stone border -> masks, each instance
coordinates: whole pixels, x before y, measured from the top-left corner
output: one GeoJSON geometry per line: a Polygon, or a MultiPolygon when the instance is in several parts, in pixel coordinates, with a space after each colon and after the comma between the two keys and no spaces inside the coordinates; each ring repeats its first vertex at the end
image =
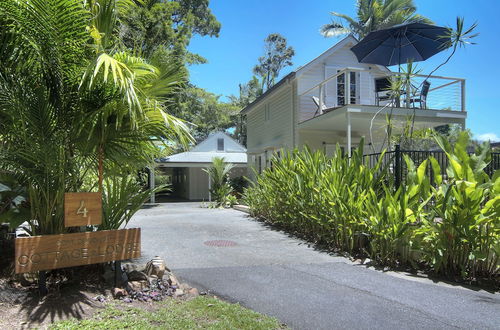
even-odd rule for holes
{"type": "Polygon", "coordinates": [[[244,212],[248,214],[250,213],[250,210],[248,206],[244,205],[235,205],[234,204],[233,209],[243,212],[244,212]]]}

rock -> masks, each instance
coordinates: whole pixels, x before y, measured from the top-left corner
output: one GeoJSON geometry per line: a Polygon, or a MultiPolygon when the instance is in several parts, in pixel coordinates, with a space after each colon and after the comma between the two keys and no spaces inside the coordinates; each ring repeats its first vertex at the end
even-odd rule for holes
{"type": "Polygon", "coordinates": [[[191,288],[188,292],[189,295],[197,297],[195,296],[199,296],[199,294],[198,289],[194,288],[191,288]]]}
{"type": "Polygon", "coordinates": [[[149,290],[149,282],[147,281],[141,280],[143,281],[129,281],[126,286],[126,287],[128,291],[137,292],[145,290],[149,290]]]}
{"type": "Polygon", "coordinates": [[[135,270],[132,271],[128,273],[127,272],[128,281],[147,281],[149,280],[148,275],[145,274],[145,273],[135,270]]]}
{"type": "Polygon", "coordinates": [[[155,274],[158,278],[162,278],[166,270],[170,272],[170,269],[167,268],[164,260],[158,256],[155,257],[155,258],[148,262],[146,266],[145,273],[150,276],[155,274]]]}
{"type": "Polygon", "coordinates": [[[174,297],[179,297],[184,296],[184,291],[181,289],[177,289],[174,294],[174,297]]]}
{"type": "Polygon", "coordinates": [[[23,287],[28,287],[34,284],[36,284],[38,279],[36,274],[34,273],[23,273],[17,275],[20,283],[23,287]]]}
{"type": "Polygon", "coordinates": [[[24,302],[28,297],[28,292],[8,287],[3,287],[5,288],[0,288],[0,303],[16,304],[20,304],[24,302]]]}
{"type": "Polygon", "coordinates": [[[181,284],[180,284],[179,288],[185,291],[187,291],[192,288],[188,285],[189,284],[183,283],[181,284]]]}
{"type": "Polygon", "coordinates": [[[128,294],[126,290],[125,289],[117,288],[113,288],[112,293],[114,298],[116,299],[127,296],[128,294]]]}
{"type": "MultiPolygon", "coordinates": [[[[179,286],[179,282],[176,277],[172,274],[170,273],[167,278],[168,279],[166,279],[169,285],[174,286],[179,286]]],[[[165,276],[164,279],[165,281],[165,276]]]]}
{"type": "Polygon", "coordinates": [[[144,269],[145,267],[144,265],[140,265],[130,262],[129,262],[122,264],[122,266],[123,270],[127,273],[129,273],[133,271],[140,271],[144,269]]]}

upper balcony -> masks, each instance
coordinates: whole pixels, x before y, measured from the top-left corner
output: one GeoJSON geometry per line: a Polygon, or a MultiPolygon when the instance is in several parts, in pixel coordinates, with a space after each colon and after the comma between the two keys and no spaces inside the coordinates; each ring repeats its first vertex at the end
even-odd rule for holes
{"type": "Polygon", "coordinates": [[[408,75],[404,73],[390,72],[384,74],[380,71],[374,72],[357,68],[344,68],[312,87],[304,91],[299,91],[299,98],[300,108],[299,123],[330,111],[351,105],[382,108],[391,108],[396,113],[404,114],[405,113],[422,114],[421,110],[438,110],[441,116],[445,116],[447,112],[465,112],[465,79],[439,76],[430,76],[419,74],[408,75]]]}

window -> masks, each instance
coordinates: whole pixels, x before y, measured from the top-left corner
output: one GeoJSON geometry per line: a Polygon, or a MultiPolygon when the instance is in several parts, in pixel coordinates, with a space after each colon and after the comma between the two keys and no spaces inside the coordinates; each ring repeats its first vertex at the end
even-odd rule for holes
{"type": "MultiPolygon", "coordinates": [[[[345,100],[346,96],[345,94],[346,90],[346,85],[345,72],[337,77],[337,105],[342,106],[346,104],[345,100]]],[[[357,76],[356,72],[349,72],[350,84],[349,89],[350,87],[350,97],[349,104],[357,104],[357,76]]]]}
{"type": "Polygon", "coordinates": [[[218,138],[217,141],[217,150],[220,151],[224,151],[224,139],[222,138],[218,138]]]}

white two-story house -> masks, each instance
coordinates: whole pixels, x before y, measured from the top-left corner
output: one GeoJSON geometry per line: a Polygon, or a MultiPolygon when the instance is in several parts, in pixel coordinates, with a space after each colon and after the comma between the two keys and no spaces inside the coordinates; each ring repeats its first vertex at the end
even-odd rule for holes
{"type": "Polygon", "coordinates": [[[299,148],[306,145],[315,150],[320,149],[331,155],[337,143],[341,145],[348,154],[359,143],[361,138],[365,137],[365,144],[371,143],[369,150],[379,151],[386,137],[387,118],[390,114],[394,134],[399,133],[408,121],[412,120],[416,129],[439,126],[447,124],[458,124],[464,127],[467,114],[465,107],[465,79],[418,75],[412,76],[410,93],[403,92],[397,101],[387,98],[387,84],[393,74],[388,68],[378,65],[360,63],[350,48],[358,42],[353,36],[348,36],[315,59],[286,76],[252,103],[242,110],[247,122],[247,144],[248,164],[259,172],[270,165],[270,160],[277,150],[299,148]]]}

